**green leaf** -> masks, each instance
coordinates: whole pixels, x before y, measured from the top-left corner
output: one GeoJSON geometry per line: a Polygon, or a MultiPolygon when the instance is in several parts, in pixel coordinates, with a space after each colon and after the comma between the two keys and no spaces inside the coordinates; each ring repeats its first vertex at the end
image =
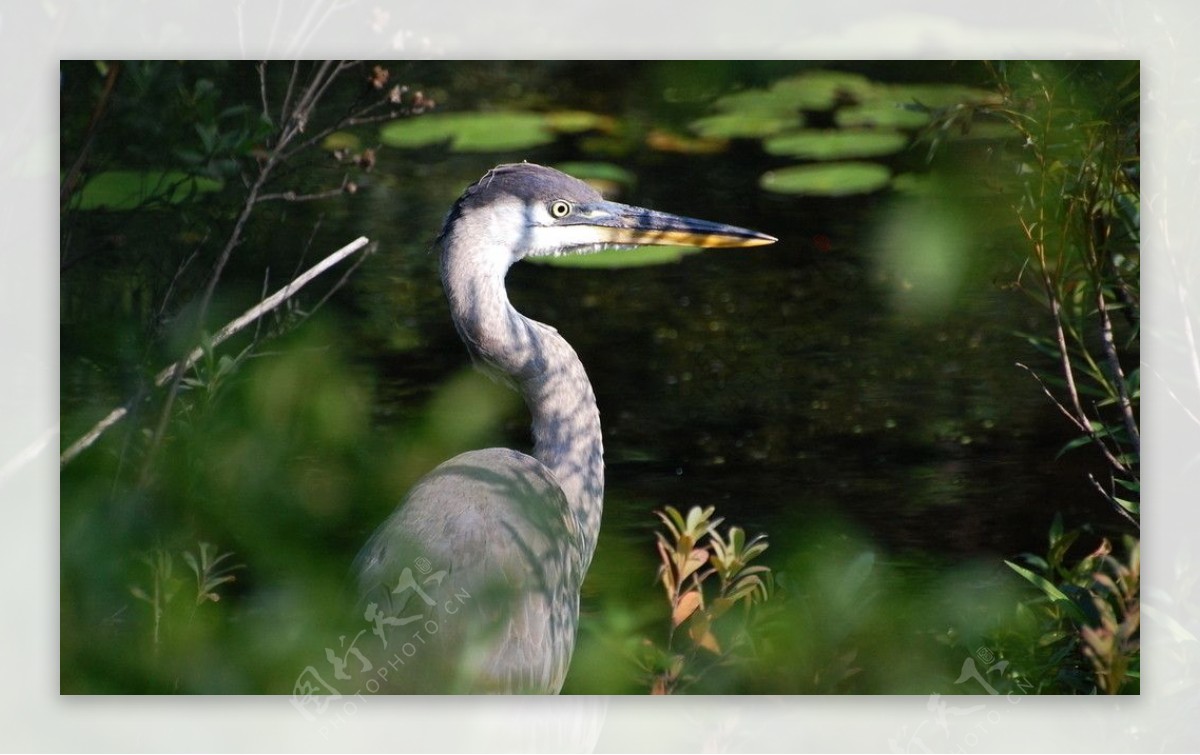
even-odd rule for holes
{"type": "Polygon", "coordinates": [[[74,207],[81,210],[93,210],[104,209],[116,211],[131,210],[152,202],[168,204],[177,204],[201,194],[219,191],[223,186],[223,182],[212,178],[195,175],[182,171],[146,171],[115,170],[99,173],[88,180],[76,196],[74,207]]]}
{"type": "Polygon", "coordinates": [[[1049,543],[1052,548],[1061,537],[1063,534],[1063,524],[1062,517],[1060,512],[1056,512],[1053,519],[1049,532],[1049,543]]]}
{"type": "Polygon", "coordinates": [[[1120,507],[1129,513],[1136,516],[1140,514],[1140,503],[1137,501],[1129,500],[1114,496],[1113,499],[1120,507]]]}
{"type": "Polygon", "coordinates": [[[1080,534],[1080,530],[1074,530],[1064,535],[1060,535],[1058,539],[1052,539],[1052,543],[1048,555],[1048,560],[1051,567],[1056,570],[1060,569],[1067,551],[1074,543],[1078,538],[1080,534]]]}
{"type": "Polygon", "coordinates": [[[1010,561],[1004,560],[1008,566],[1044,593],[1055,605],[1059,606],[1069,614],[1079,624],[1085,623],[1085,616],[1077,604],[1058,588],[1043,577],[1032,572],[1010,561]]]}

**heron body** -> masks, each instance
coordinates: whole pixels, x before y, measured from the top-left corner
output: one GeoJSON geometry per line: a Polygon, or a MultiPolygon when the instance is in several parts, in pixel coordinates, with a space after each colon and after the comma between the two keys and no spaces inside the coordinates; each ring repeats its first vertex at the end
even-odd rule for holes
{"type": "Polygon", "coordinates": [[[524,163],[497,166],[464,192],[451,210],[439,237],[441,276],[456,329],[476,362],[510,381],[523,396],[532,418],[533,454],[496,448],[464,453],[439,466],[421,480],[373,536],[359,557],[358,574],[368,615],[394,657],[386,677],[389,692],[559,692],[574,648],[581,584],[593,556],[600,527],[604,487],[602,431],[595,396],[583,366],[568,342],[553,328],[523,316],[509,303],[504,280],[509,267],[523,257],[586,253],[612,247],[657,244],[705,246],[752,246],[775,242],[772,237],[749,230],[605,201],[590,185],[550,168],[524,163]]]}

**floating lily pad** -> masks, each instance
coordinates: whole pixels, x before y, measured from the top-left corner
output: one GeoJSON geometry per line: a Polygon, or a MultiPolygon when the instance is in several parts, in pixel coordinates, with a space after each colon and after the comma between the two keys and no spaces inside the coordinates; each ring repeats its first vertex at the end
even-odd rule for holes
{"type": "Polygon", "coordinates": [[[671,246],[645,246],[628,249],[616,249],[590,254],[566,255],[551,257],[526,257],[529,262],[560,267],[606,269],[637,267],[674,263],[686,256],[701,251],[700,248],[671,246]]]}
{"type": "Polygon", "coordinates": [[[101,209],[126,210],[138,208],[151,201],[176,204],[199,194],[218,191],[223,187],[223,182],[212,178],[194,175],[181,171],[137,171],[115,170],[100,173],[88,180],[79,192],[76,207],[83,210],[101,209]]]}
{"type": "Polygon", "coordinates": [[[838,110],[834,117],[838,126],[851,128],[860,127],[873,127],[910,130],[924,127],[930,120],[929,112],[911,104],[904,104],[893,101],[878,101],[870,103],[846,107],[838,110]]]}
{"type": "Polygon", "coordinates": [[[979,105],[984,104],[998,105],[1003,103],[1003,97],[997,92],[958,85],[938,84],[912,84],[910,85],[895,85],[879,88],[873,99],[877,102],[887,101],[903,104],[917,104],[928,108],[935,109],[961,104],[979,105]]]}
{"type": "Polygon", "coordinates": [[[803,117],[797,113],[780,114],[769,111],[749,111],[741,112],[720,113],[702,118],[692,122],[689,127],[702,137],[719,138],[761,138],[771,136],[792,128],[797,128],[803,125],[803,117]]]}
{"type": "Polygon", "coordinates": [[[394,122],[383,127],[380,132],[381,140],[391,147],[414,148],[449,142],[452,150],[460,152],[481,152],[514,150],[538,146],[552,142],[556,137],[541,114],[524,112],[493,112],[489,113],[436,113],[394,122]]]}
{"type": "Polygon", "coordinates": [[[718,110],[725,113],[759,113],[781,115],[789,115],[801,110],[825,111],[844,101],[858,101],[871,95],[876,85],[862,75],[830,71],[810,71],[802,74],[777,81],[768,89],[751,89],[726,95],[714,103],[718,110]]]}
{"type": "Polygon", "coordinates": [[[797,166],[771,171],[760,177],[759,185],[763,188],[777,193],[829,196],[838,196],[875,191],[888,185],[891,171],[881,165],[863,162],[845,162],[841,163],[797,166]]]}
{"type": "Polygon", "coordinates": [[[859,130],[849,131],[827,130],[805,130],[781,135],[765,140],[764,147],[769,154],[786,155],[813,160],[828,160],[867,157],[892,154],[904,148],[908,142],[908,136],[894,131],[859,130]]]}
{"type": "Polygon", "coordinates": [[[856,102],[871,96],[877,86],[866,77],[859,74],[833,71],[811,71],[799,75],[779,80],[771,86],[771,92],[780,97],[791,99],[800,109],[821,111],[828,110],[840,103],[847,101],[856,102]]]}
{"type": "Polygon", "coordinates": [[[361,145],[361,141],[358,136],[350,132],[342,131],[337,131],[327,136],[321,143],[322,148],[330,151],[343,150],[357,151],[361,145]]]}
{"type": "Polygon", "coordinates": [[[732,93],[715,100],[714,107],[724,113],[734,113],[744,115],[750,113],[755,113],[763,115],[790,115],[797,112],[798,108],[794,97],[763,89],[750,89],[732,93]]]}

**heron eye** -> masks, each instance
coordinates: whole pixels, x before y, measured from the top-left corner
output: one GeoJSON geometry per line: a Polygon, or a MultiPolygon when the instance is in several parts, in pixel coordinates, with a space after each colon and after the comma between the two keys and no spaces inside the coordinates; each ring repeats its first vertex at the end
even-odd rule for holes
{"type": "Polygon", "coordinates": [[[552,203],[549,208],[551,216],[556,219],[560,219],[567,216],[571,211],[571,204],[562,200],[557,200],[552,203]]]}

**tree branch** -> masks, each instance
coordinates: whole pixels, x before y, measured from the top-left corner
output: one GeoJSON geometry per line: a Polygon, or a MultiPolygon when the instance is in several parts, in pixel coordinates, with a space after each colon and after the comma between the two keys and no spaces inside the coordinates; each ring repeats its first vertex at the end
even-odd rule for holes
{"type": "MultiPolygon", "coordinates": [[[[369,244],[367,237],[360,237],[354,241],[331,254],[269,297],[263,300],[226,325],[214,335],[210,342],[210,348],[214,348],[281,304],[318,276],[348,256],[369,244]]],[[[67,464],[89,447],[110,427],[125,417],[136,402],[136,398],[124,406],[116,408],[62,453],[60,460],[60,467],[67,464]]],[[[161,388],[175,375],[181,375],[193,366],[204,354],[204,347],[196,347],[183,359],[163,369],[155,376],[154,385],[161,388]]]]}

